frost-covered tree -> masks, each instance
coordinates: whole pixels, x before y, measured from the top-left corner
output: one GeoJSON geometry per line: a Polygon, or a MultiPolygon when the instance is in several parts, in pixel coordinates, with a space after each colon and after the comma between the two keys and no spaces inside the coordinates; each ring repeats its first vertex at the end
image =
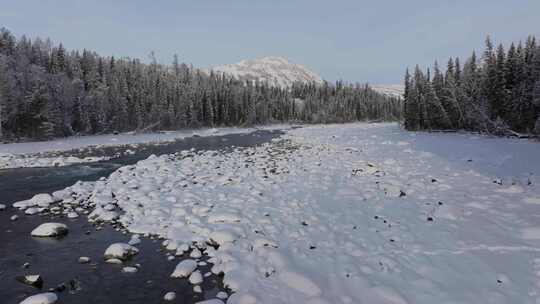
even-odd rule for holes
{"type": "Polygon", "coordinates": [[[438,65],[434,66],[434,76],[432,82],[436,97],[426,98],[426,82],[418,83],[422,79],[415,77],[411,80],[409,74],[405,76],[407,92],[405,96],[405,128],[413,130],[435,128],[431,118],[428,124],[418,124],[418,117],[425,116],[425,110],[422,105],[428,103],[430,99],[440,101],[447,114],[453,128],[504,134],[509,134],[509,130],[521,132],[532,132],[540,115],[540,87],[540,47],[536,43],[536,39],[532,36],[526,39],[524,48],[522,43],[511,44],[507,52],[501,44],[495,49],[489,36],[486,40],[486,46],[480,65],[474,52],[461,68],[458,60],[450,59],[444,77],[444,81],[441,89],[441,78],[438,65]]]}
{"type": "Polygon", "coordinates": [[[12,139],[23,137],[46,138],[76,134],[91,134],[118,131],[160,129],[175,129],[189,127],[260,124],[277,121],[340,122],[359,120],[399,120],[402,114],[402,99],[379,94],[366,85],[338,83],[319,86],[311,84],[294,84],[292,88],[272,87],[265,83],[246,83],[221,74],[206,73],[180,62],[176,55],[170,66],[159,64],[152,55],[148,65],[136,59],[125,58],[103,57],[90,50],[69,51],[61,44],[55,45],[49,40],[21,38],[17,40],[7,29],[0,29],[0,62],[3,68],[0,74],[4,88],[0,99],[2,132],[5,138],[12,139]]]}

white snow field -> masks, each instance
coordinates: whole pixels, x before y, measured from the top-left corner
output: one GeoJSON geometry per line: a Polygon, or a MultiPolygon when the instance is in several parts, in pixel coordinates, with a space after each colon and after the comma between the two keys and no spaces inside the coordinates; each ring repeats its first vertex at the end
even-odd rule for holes
{"type": "MultiPolygon", "coordinates": [[[[94,217],[108,217],[112,205],[119,207],[119,221],[135,234],[158,234],[166,239],[164,246],[180,255],[191,245],[211,257],[212,273],[224,273],[224,282],[233,292],[226,303],[369,303],[397,304],[408,303],[540,303],[540,171],[540,142],[456,134],[411,133],[402,130],[395,124],[358,124],[314,126],[288,131],[287,135],[259,147],[237,149],[229,153],[210,151],[198,153],[183,151],[174,155],[151,157],[134,165],[120,168],[108,178],[96,182],[78,183],[63,192],[70,205],[95,206],[94,217]]],[[[183,262],[171,272],[184,281],[195,268],[195,262],[183,262]]]]}
{"type": "Polygon", "coordinates": [[[112,157],[89,157],[81,158],[73,156],[60,156],[48,157],[39,154],[67,151],[78,149],[128,145],[135,149],[139,144],[158,143],[165,143],[193,136],[215,136],[231,134],[249,133],[261,129],[273,130],[290,127],[288,125],[278,124],[253,128],[235,128],[237,127],[199,129],[175,131],[164,131],[157,133],[146,133],[140,134],[124,133],[115,135],[111,134],[107,135],[76,136],[46,141],[0,144],[0,169],[7,169],[33,167],[46,167],[65,166],[80,163],[89,163],[108,160],[112,157]]]}

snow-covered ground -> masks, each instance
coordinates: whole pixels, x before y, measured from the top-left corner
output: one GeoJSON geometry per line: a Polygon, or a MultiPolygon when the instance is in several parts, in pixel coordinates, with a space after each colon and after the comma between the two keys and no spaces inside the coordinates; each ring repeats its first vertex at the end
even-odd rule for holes
{"type": "Polygon", "coordinates": [[[289,131],[283,138],[258,147],[237,149],[230,153],[211,151],[196,153],[188,151],[149,159],[119,169],[108,178],[95,182],[79,183],[53,195],[70,208],[89,206],[96,209],[89,215],[92,220],[118,218],[132,233],[160,235],[168,240],[164,244],[168,250],[182,252],[190,245],[193,250],[191,257],[197,261],[200,250],[211,258],[213,273],[224,273],[224,284],[235,292],[226,303],[479,303],[540,303],[540,297],[540,167],[540,144],[523,140],[499,139],[461,134],[433,134],[404,132],[395,124],[350,124],[346,125],[313,126],[289,131]]]}
{"type": "Polygon", "coordinates": [[[283,124],[279,124],[252,128],[217,128],[175,131],[167,131],[156,133],[133,134],[129,133],[102,135],[72,137],[57,139],[48,141],[0,144],[0,169],[31,167],[40,167],[63,166],[79,163],[88,163],[107,160],[111,157],[86,157],[82,158],[71,156],[55,156],[51,157],[46,155],[47,153],[68,151],[80,149],[105,147],[112,146],[124,146],[128,145],[132,148],[136,148],[139,144],[160,143],[165,143],[193,136],[214,136],[231,134],[248,133],[261,129],[272,130],[291,127],[283,124]]]}

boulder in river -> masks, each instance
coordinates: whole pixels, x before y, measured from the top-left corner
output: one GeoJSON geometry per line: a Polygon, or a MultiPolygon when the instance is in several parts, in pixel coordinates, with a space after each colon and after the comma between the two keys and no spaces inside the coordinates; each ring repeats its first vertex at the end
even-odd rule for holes
{"type": "Polygon", "coordinates": [[[85,256],[80,256],[82,257],[79,257],[78,261],[79,263],[84,264],[89,263],[91,259],[90,258],[85,256]]]}
{"type": "Polygon", "coordinates": [[[21,302],[19,303],[22,304],[52,304],[57,302],[58,298],[56,294],[51,292],[46,292],[48,293],[43,293],[34,295],[27,298],[21,302]]]}
{"type": "Polygon", "coordinates": [[[57,237],[62,236],[67,234],[69,230],[67,226],[65,224],[59,223],[44,223],[39,226],[32,231],[31,235],[35,237],[57,237]]]}
{"type": "Polygon", "coordinates": [[[127,273],[134,273],[138,272],[138,268],[137,267],[127,266],[122,268],[122,272],[127,273]]]}
{"type": "Polygon", "coordinates": [[[172,278],[185,278],[190,276],[193,271],[197,268],[197,262],[194,260],[190,259],[186,259],[186,260],[181,261],[176,267],[174,271],[171,275],[172,278]]]}
{"type": "Polygon", "coordinates": [[[194,271],[189,277],[189,279],[188,279],[191,284],[196,285],[201,284],[203,281],[203,277],[200,271],[196,270],[198,271],[194,271]]]}
{"type": "Polygon", "coordinates": [[[165,294],[163,299],[166,301],[172,301],[176,299],[176,293],[174,292],[169,292],[165,294]]]}
{"type": "Polygon", "coordinates": [[[124,243],[114,243],[107,248],[104,254],[105,259],[109,259],[114,258],[122,260],[126,260],[135,255],[138,253],[138,249],[128,244],[124,243]]]}
{"type": "Polygon", "coordinates": [[[42,277],[38,274],[34,275],[31,275],[19,276],[15,278],[18,281],[24,284],[26,284],[34,287],[40,289],[43,287],[43,282],[44,284],[42,277]]]}

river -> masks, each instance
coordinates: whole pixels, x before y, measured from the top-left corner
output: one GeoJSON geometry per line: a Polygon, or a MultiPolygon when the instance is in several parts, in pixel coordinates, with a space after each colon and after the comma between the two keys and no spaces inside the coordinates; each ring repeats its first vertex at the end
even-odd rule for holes
{"type": "MultiPolygon", "coordinates": [[[[8,304],[21,302],[25,297],[56,288],[60,303],[155,303],[162,302],[163,295],[170,291],[176,292],[177,297],[172,303],[191,303],[215,297],[218,292],[224,290],[219,276],[212,275],[204,280],[201,293],[194,292],[191,285],[184,279],[173,279],[169,276],[175,266],[184,256],[168,261],[160,240],[144,239],[137,246],[140,250],[139,254],[125,265],[140,264],[139,272],[135,273],[121,273],[122,266],[106,264],[103,259],[103,253],[108,245],[115,242],[127,242],[130,237],[108,225],[97,227],[89,223],[84,215],[74,219],[49,215],[29,215],[9,207],[0,213],[0,302],[8,304]],[[48,221],[53,221],[67,224],[71,230],[66,237],[59,239],[39,239],[30,237],[30,231],[40,224],[48,221]],[[41,290],[16,281],[16,276],[40,274],[45,282],[41,290]],[[80,264],[77,259],[83,255],[92,258],[89,264],[80,264]],[[15,221],[9,219],[16,213],[20,218],[15,221]],[[28,262],[27,268],[22,266],[28,262]]],[[[228,149],[258,145],[281,135],[282,131],[258,131],[248,134],[187,138],[169,143],[140,145],[134,154],[125,155],[103,162],[48,168],[20,168],[0,171],[0,203],[10,206],[14,202],[29,198],[38,193],[49,193],[69,186],[80,180],[85,181],[93,181],[107,176],[119,167],[135,163],[153,154],[159,155],[172,153],[187,149],[204,150],[228,149]]],[[[107,147],[99,152],[105,155],[113,155],[126,147],[107,147]]],[[[210,266],[199,267],[203,273],[209,271],[210,266]]]]}

